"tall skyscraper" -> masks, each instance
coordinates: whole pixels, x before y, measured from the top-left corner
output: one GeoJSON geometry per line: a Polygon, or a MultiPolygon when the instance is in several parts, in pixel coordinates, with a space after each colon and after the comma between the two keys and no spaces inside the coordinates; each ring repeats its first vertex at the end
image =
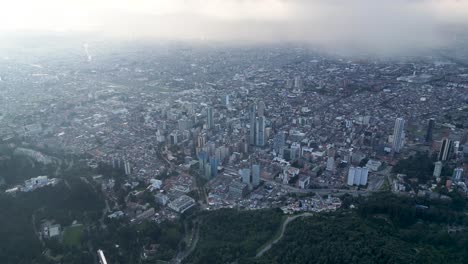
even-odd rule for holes
{"type": "Polygon", "coordinates": [[[212,129],[214,126],[213,113],[213,109],[210,105],[208,108],[207,106],[207,129],[212,129]]]}
{"type": "Polygon", "coordinates": [[[250,176],[251,172],[249,168],[242,168],[244,169],[240,169],[239,173],[240,173],[242,179],[242,183],[249,184],[250,186],[250,176]]]}
{"type": "Polygon", "coordinates": [[[274,137],[273,147],[276,153],[279,154],[284,147],[285,146],[286,136],[284,131],[279,131],[274,137]]]}
{"type": "Polygon", "coordinates": [[[265,117],[261,116],[263,117],[258,117],[256,121],[256,145],[259,146],[265,146],[266,142],[265,137],[265,126],[266,121],[265,117]]]}
{"type": "Polygon", "coordinates": [[[443,165],[444,164],[440,161],[436,161],[438,162],[435,162],[435,168],[434,166],[433,176],[436,177],[440,177],[443,165]]]}
{"type": "Polygon", "coordinates": [[[249,141],[250,145],[256,145],[256,105],[254,104],[252,104],[249,109],[250,128],[249,141]]]}
{"type": "Polygon", "coordinates": [[[405,120],[402,118],[397,118],[395,122],[393,137],[393,151],[397,153],[399,153],[402,147],[403,147],[403,143],[405,136],[404,128],[405,126],[405,120]]]}
{"type": "Polygon", "coordinates": [[[442,161],[446,161],[450,156],[452,149],[452,142],[450,139],[446,138],[445,137],[442,141],[442,143],[438,157],[438,160],[442,161]]]}
{"type": "Polygon", "coordinates": [[[300,76],[296,76],[294,79],[294,88],[299,89],[303,88],[302,87],[302,80],[300,76]]]}
{"type": "Polygon", "coordinates": [[[425,141],[427,143],[431,142],[433,137],[433,129],[435,124],[435,120],[434,118],[430,118],[428,122],[428,126],[426,134],[425,141]]]}
{"type": "Polygon", "coordinates": [[[455,168],[453,174],[453,180],[456,182],[458,182],[462,180],[463,174],[463,168],[455,168]]]}
{"type": "Polygon", "coordinates": [[[216,177],[217,175],[218,170],[218,166],[219,160],[213,157],[210,160],[211,173],[211,177],[216,177]]]}
{"type": "Polygon", "coordinates": [[[252,165],[252,185],[254,186],[258,186],[260,183],[260,165],[256,164],[252,165]]]}

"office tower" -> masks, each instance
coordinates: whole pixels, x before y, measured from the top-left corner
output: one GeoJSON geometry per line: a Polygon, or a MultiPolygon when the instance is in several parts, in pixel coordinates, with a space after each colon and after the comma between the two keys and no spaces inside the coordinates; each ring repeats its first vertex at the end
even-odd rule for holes
{"type": "Polygon", "coordinates": [[[207,165],[208,156],[206,152],[204,151],[200,151],[198,155],[199,167],[200,172],[203,173],[205,168],[206,163],[207,165]]]}
{"type": "Polygon", "coordinates": [[[463,173],[463,168],[455,168],[454,172],[453,173],[453,178],[454,182],[458,182],[461,181],[463,173]]]}
{"type": "Polygon", "coordinates": [[[397,118],[395,122],[393,137],[393,151],[397,153],[399,153],[402,147],[403,147],[403,143],[405,136],[404,128],[405,126],[405,120],[402,118],[397,118]]]}
{"type": "Polygon", "coordinates": [[[299,143],[295,142],[291,144],[291,160],[295,160],[300,158],[301,156],[301,147],[299,143]]]}
{"type": "Polygon", "coordinates": [[[199,148],[203,148],[204,147],[206,143],[207,137],[205,133],[201,134],[198,137],[197,144],[199,148]]]}
{"type": "Polygon", "coordinates": [[[443,165],[444,164],[440,161],[436,161],[438,162],[435,162],[435,168],[434,166],[433,176],[436,177],[440,177],[443,165]]]}
{"type": "Polygon", "coordinates": [[[425,141],[427,143],[431,142],[433,137],[433,129],[435,124],[435,120],[434,118],[430,118],[428,122],[428,126],[426,134],[425,141]]]}
{"type": "Polygon", "coordinates": [[[262,147],[263,145],[264,147],[266,143],[265,136],[265,126],[266,121],[265,117],[261,116],[263,117],[258,117],[256,121],[256,145],[262,147]]]}
{"type": "Polygon", "coordinates": [[[242,168],[244,169],[240,169],[239,173],[240,173],[242,179],[242,183],[249,184],[250,186],[250,174],[251,172],[249,168],[242,168]]]}
{"type": "Polygon", "coordinates": [[[210,160],[210,166],[211,172],[210,170],[211,177],[215,177],[217,176],[218,168],[218,163],[219,163],[218,159],[217,159],[213,157],[210,160]]]}
{"type": "Polygon", "coordinates": [[[131,166],[129,161],[125,160],[124,163],[124,167],[125,175],[127,175],[127,176],[131,174],[131,166]]]}
{"type": "Polygon", "coordinates": [[[452,142],[450,139],[446,138],[445,137],[442,141],[442,143],[439,154],[438,159],[438,160],[442,161],[446,161],[450,156],[452,148],[452,142]]]}
{"type": "Polygon", "coordinates": [[[212,107],[208,107],[207,110],[207,129],[212,129],[214,126],[213,113],[213,109],[212,107]]]}
{"type": "Polygon", "coordinates": [[[260,101],[258,104],[257,109],[257,113],[259,117],[260,117],[264,116],[266,106],[264,102],[265,101],[260,101]]]}
{"type": "Polygon", "coordinates": [[[205,165],[204,172],[204,177],[206,180],[210,180],[212,177],[212,167],[210,163],[206,163],[205,165]]]}
{"type": "Polygon", "coordinates": [[[297,89],[301,89],[302,87],[302,81],[300,76],[296,76],[294,80],[294,88],[297,89]]]}
{"type": "Polygon", "coordinates": [[[275,136],[273,142],[273,147],[276,153],[280,153],[281,150],[285,145],[286,138],[285,133],[284,131],[279,131],[275,136]]]}
{"type": "Polygon", "coordinates": [[[249,109],[250,128],[249,141],[250,145],[255,145],[256,143],[256,105],[254,104],[252,104],[249,109]]]}
{"type": "Polygon", "coordinates": [[[260,165],[256,164],[252,165],[252,185],[254,186],[258,186],[260,183],[260,165]]]}
{"type": "Polygon", "coordinates": [[[230,103],[230,95],[225,95],[224,98],[224,105],[227,107],[229,107],[230,103]]]}

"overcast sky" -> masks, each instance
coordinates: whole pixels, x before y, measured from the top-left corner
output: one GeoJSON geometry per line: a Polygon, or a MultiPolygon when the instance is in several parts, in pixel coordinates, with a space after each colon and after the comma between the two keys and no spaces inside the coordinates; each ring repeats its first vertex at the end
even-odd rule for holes
{"type": "Polygon", "coordinates": [[[441,34],[440,28],[448,24],[457,25],[468,25],[468,0],[235,0],[5,0],[0,7],[0,32],[37,31],[71,32],[80,31],[123,37],[137,37],[188,40],[213,40],[247,42],[279,41],[308,42],[325,46],[345,46],[386,51],[427,47],[436,47],[449,41],[446,36],[441,34]]]}

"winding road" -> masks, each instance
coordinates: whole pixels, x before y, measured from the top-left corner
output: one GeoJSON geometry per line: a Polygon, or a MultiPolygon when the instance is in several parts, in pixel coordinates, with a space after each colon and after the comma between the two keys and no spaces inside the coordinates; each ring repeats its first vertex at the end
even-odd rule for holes
{"type": "Polygon", "coordinates": [[[267,244],[268,245],[263,246],[262,250],[261,250],[257,253],[256,258],[257,258],[261,257],[264,253],[271,249],[272,245],[276,243],[280,240],[281,240],[283,236],[287,226],[289,223],[300,217],[304,217],[313,216],[313,214],[311,213],[305,213],[301,214],[293,216],[289,216],[283,223],[281,229],[281,233],[279,237],[272,241],[267,244]]]}

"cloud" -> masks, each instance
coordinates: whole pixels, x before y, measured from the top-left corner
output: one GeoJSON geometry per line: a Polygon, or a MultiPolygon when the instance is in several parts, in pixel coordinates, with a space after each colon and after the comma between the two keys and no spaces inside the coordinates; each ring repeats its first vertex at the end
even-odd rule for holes
{"type": "Polygon", "coordinates": [[[447,45],[449,41],[444,33],[446,25],[468,25],[468,0],[302,0],[70,0],[66,1],[52,0],[18,0],[4,6],[0,12],[0,31],[27,29],[37,30],[88,31],[108,36],[119,37],[189,40],[203,40],[226,41],[233,43],[297,42],[335,49],[389,54],[394,53],[420,51],[447,45]],[[25,10],[25,6],[34,7],[25,10]]]}

